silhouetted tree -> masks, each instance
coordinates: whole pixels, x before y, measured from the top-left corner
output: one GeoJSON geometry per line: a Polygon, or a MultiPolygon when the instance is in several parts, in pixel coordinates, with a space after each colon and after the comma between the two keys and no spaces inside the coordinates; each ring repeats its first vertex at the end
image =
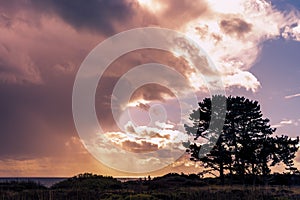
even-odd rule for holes
{"type": "Polygon", "coordinates": [[[224,171],[228,172],[231,176],[234,174],[239,175],[243,181],[246,174],[251,174],[254,176],[261,175],[265,176],[270,173],[270,166],[274,166],[282,161],[289,170],[295,170],[293,163],[293,159],[298,148],[296,146],[299,142],[299,138],[293,139],[286,136],[276,137],[271,137],[275,130],[269,125],[269,119],[263,117],[258,102],[247,99],[243,97],[227,97],[218,95],[211,98],[206,98],[199,102],[199,108],[191,113],[190,118],[192,125],[185,125],[187,133],[193,136],[195,140],[193,143],[188,143],[188,147],[187,152],[191,153],[191,160],[202,162],[205,169],[202,173],[212,173],[218,170],[221,183],[224,183],[224,171]],[[214,126],[217,122],[223,125],[221,130],[219,126],[214,126]],[[208,140],[202,144],[200,138],[208,140]],[[225,102],[226,106],[223,105],[222,102],[225,102]],[[210,118],[214,114],[214,119],[210,118]],[[222,122],[222,117],[226,119],[222,122]],[[214,112],[220,112],[219,114],[214,112]]]}
{"type": "Polygon", "coordinates": [[[297,146],[299,142],[299,137],[296,138],[298,139],[292,139],[287,136],[283,135],[280,137],[276,136],[274,143],[276,150],[278,158],[281,161],[285,164],[286,168],[290,173],[294,173],[298,172],[298,169],[294,167],[293,159],[295,158],[295,153],[297,152],[298,148],[297,146]]]}
{"type": "Polygon", "coordinates": [[[195,137],[195,141],[202,138],[208,141],[200,146],[197,142],[190,144],[189,142],[189,149],[187,150],[191,155],[191,160],[198,161],[202,161],[206,169],[203,173],[212,173],[218,170],[222,183],[224,182],[224,174],[225,166],[232,162],[229,149],[225,142],[227,138],[225,137],[228,135],[221,134],[223,126],[226,110],[226,97],[218,95],[212,99],[206,98],[202,101],[204,102],[199,102],[199,108],[190,115],[190,119],[192,120],[193,124],[192,126],[185,125],[187,133],[195,137]]]}

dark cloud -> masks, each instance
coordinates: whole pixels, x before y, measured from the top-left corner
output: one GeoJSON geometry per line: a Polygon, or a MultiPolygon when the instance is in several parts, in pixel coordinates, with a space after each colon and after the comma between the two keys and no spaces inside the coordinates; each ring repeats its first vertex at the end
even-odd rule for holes
{"type": "MultiPolygon", "coordinates": [[[[42,0],[44,1],[36,0],[14,0],[10,1],[0,0],[0,20],[7,25],[11,25],[11,17],[21,15],[19,14],[28,11],[32,14],[32,19],[22,19],[31,23],[35,22],[36,26],[38,21],[47,15],[61,18],[68,24],[69,24],[77,29],[85,29],[88,31],[95,31],[106,35],[110,35],[120,31],[120,26],[125,24],[130,26],[134,24],[130,22],[137,22],[135,19],[137,14],[136,9],[138,5],[137,2],[125,0],[92,0],[88,1],[82,0],[75,0],[71,1],[67,0],[42,0]]],[[[138,24],[134,25],[138,27],[138,24]]],[[[146,14],[139,13],[142,15],[146,14]]]]}
{"type": "Polygon", "coordinates": [[[166,96],[173,97],[175,96],[172,92],[171,90],[164,86],[157,84],[148,84],[141,87],[134,92],[131,99],[132,101],[140,99],[142,99],[150,101],[156,101],[154,100],[164,101],[166,96]]]}
{"type": "Polygon", "coordinates": [[[139,50],[133,51],[124,55],[120,57],[111,64],[109,69],[106,71],[104,76],[111,77],[120,77],[125,73],[134,67],[142,64],[149,63],[158,63],[169,66],[175,69],[184,76],[188,77],[194,70],[183,57],[176,57],[171,53],[166,51],[153,49],[141,49],[143,50],[139,50]]]}
{"type": "Polygon", "coordinates": [[[125,129],[127,132],[132,133],[136,133],[136,132],[132,124],[127,126],[126,125],[125,129]]]}
{"type": "MultiPolygon", "coordinates": [[[[145,49],[131,52],[125,55],[120,57],[112,63],[102,76],[99,82],[96,94],[96,107],[98,118],[102,127],[107,131],[117,131],[116,124],[111,111],[111,98],[113,90],[119,78],[131,69],[139,65],[147,63],[158,63],[166,65],[177,70],[181,74],[187,78],[193,70],[186,61],[186,60],[181,57],[177,58],[175,57],[169,52],[159,50],[149,49],[145,49]]],[[[159,75],[163,78],[170,81],[170,85],[148,84],[143,86],[137,89],[132,95],[130,99],[131,102],[142,99],[150,101],[164,101],[168,97],[174,97],[173,92],[169,88],[180,88],[185,86],[178,80],[174,81],[171,77],[166,77],[162,71],[159,75]]],[[[148,110],[150,105],[139,104],[138,107],[142,109],[148,110]]],[[[150,76],[147,74],[141,74],[141,77],[146,76],[150,76]]]]}
{"type": "Polygon", "coordinates": [[[202,27],[197,26],[199,27],[195,27],[196,32],[199,34],[200,38],[202,38],[206,37],[209,33],[208,29],[208,25],[206,25],[202,27]]]}
{"type": "Polygon", "coordinates": [[[42,16],[46,14],[58,16],[67,23],[78,29],[84,29],[97,31],[106,35],[110,35],[121,31],[136,27],[156,25],[162,26],[166,28],[178,28],[183,24],[208,12],[209,8],[205,1],[199,2],[192,2],[189,0],[163,0],[159,2],[164,8],[161,13],[156,12],[152,12],[147,9],[140,6],[136,0],[92,0],[88,1],[80,0],[75,0],[71,1],[67,0],[27,0],[29,1],[21,0],[22,1],[15,0],[9,1],[1,0],[0,4],[7,13],[19,13],[21,9],[29,10],[36,13],[36,15],[42,16]]]}
{"type": "MultiPolygon", "coordinates": [[[[59,154],[66,150],[65,143],[72,137],[77,136],[73,121],[72,110],[72,89],[76,72],[82,61],[88,53],[99,41],[103,40],[102,33],[109,34],[120,29],[118,25],[123,25],[126,29],[144,24],[155,23],[155,18],[145,11],[134,10],[138,5],[132,1],[114,0],[99,1],[93,0],[88,3],[84,1],[50,0],[40,1],[34,0],[8,1],[0,0],[0,29],[1,33],[0,46],[0,91],[1,95],[0,102],[0,125],[1,129],[0,140],[0,158],[35,158],[59,154]],[[99,35],[89,34],[89,30],[99,31],[99,35]]],[[[100,125],[109,129],[113,129],[115,125],[111,112],[110,104],[113,87],[122,74],[137,65],[152,62],[162,63],[173,67],[182,74],[187,77],[192,70],[186,61],[181,58],[175,58],[171,53],[152,50],[146,50],[139,52],[132,52],[131,56],[127,55],[113,63],[100,81],[96,99],[96,107],[100,125]]],[[[131,100],[142,98],[148,100],[162,100],[166,95],[173,96],[172,92],[165,87],[155,84],[142,87],[136,91],[131,100]]],[[[147,105],[139,105],[146,109],[147,105]]]]}
{"type": "Polygon", "coordinates": [[[25,0],[14,0],[8,1],[4,0],[0,0],[0,3],[1,7],[0,6],[1,15],[4,16],[9,13],[13,13],[20,8],[26,9],[30,8],[30,2],[25,0]]]}
{"type": "MultiPolygon", "coordinates": [[[[0,82],[4,82],[5,83],[9,82],[18,83],[29,83],[27,82],[36,83],[40,83],[42,82],[39,69],[36,67],[32,65],[32,62],[30,58],[19,57],[14,59],[14,58],[17,53],[15,53],[15,55],[0,54],[0,82]]],[[[0,53],[2,53],[1,50],[0,48],[0,53]]],[[[13,52],[10,54],[14,54],[13,52]]]]}
{"type": "Polygon", "coordinates": [[[19,158],[21,159],[54,155],[58,155],[65,150],[64,144],[73,136],[77,135],[74,127],[72,118],[71,101],[72,81],[69,79],[55,80],[57,84],[49,85],[39,85],[25,84],[21,85],[1,84],[0,89],[1,96],[0,101],[0,112],[1,110],[0,121],[1,130],[0,139],[0,158],[19,158]]]}
{"type": "Polygon", "coordinates": [[[235,35],[239,37],[241,37],[250,32],[252,28],[252,24],[248,23],[245,21],[239,18],[233,18],[231,19],[225,19],[220,22],[220,27],[223,32],[230,35],[235,35]]]}
{"type": "Polygon", "coordinates": [[[72,1],[66,0],[19,0],[12,0],[10,1],[0,0],[0,8],[2,21],[9,25],[11,24],[11,17],[16,16],[25,11],[32,13],[32,18],[26,22],[40,26],[39,21],[46,15],[57,17],[59,17],[69,24],[77,29],[85,29],[88,31],[94,31],[99,32],[108,36],[122,31],[137,27],[150,26],[161,26],[167,28],[179,28],[183,24],[208,12],[209,8],[206,2],[204,1],[200,3],[196,1],[192,2],[188,0],[163,0],[159,2],[164,7],[163,11],[159,13],[150,11],[147,9],[140,6],[137,0],[89,0],[91,1],[77,0],[72,1]]]}
{"type": "Polygon", "coordinates": [[[153,132],[149,133],[151,134],[151,138],[158,138],[170,140],[170,135],[164,135],[164,136],[158,133],[153,132]]]}
{"type": "Polygon", "coordinates": [[[132,4],[125,0],[92,0],[88,1],[82,0],[71,0],[73,1],[65,0],[46,0],[42,1],[38,0],[30,0],[40,10],[52,11],[58,15],[68,23],[72,25],[77,28],[85,28],[97,30],[102,32],[106,34],[110,34],[115,32],[115,21],[124,22],[132,17],[134,11],[132,7],[132,4]]]}
{"type": "Polygon", "coordinates": [[[158,150],[158,145],[156,144],[151,143],[144,141],[143,141],[140,143],[138,143],[133,141],[125,140],[127,141],[122,142],[122,148],[128,151],[136,153],[149,152],[155,151],[158,150]]]}
{"type": "Polygon", "coordinates": [[[12,24],[12,21],[9,17],[2,13],[1,15],[0,13],[0,25],[3,27],[10,28],[12,24]]]}
{"type": "Polygon", "coordinates": [[[0,158],[25,159],[37,158],[60,155],[67,150],[65,144],[72,137],[78,136],[73,123],[72,110],[72,91],[75,73],[81,62],[93,46],[96,45],[101,37],[86,33],[79,33],[73,28],[69,26],[60,19],[47,16],[39,17],[38,13],[47,12],[43,10],[38,12],[35,6],[33,6],[31,1],[13,1],[0,1],[0,108],[0,158]],[[41,20],[40,24],[35,22],[41,20]]]}
{"type": "Polygon", "coordinates": [[[148,111],[150,109],[150,105],[148,104],[139,103],[137,106],[139,108],[143,110],[148,111]]]}
{"type": "Polygon", "coordinates": [[[116,123],[113,116],[111,106],[111,101],[113,89],[118,80],[118,78],[114,77],[107,77],[103,76],[100,80],[98,86],[95,98],[95,103],[96,111],[99,121],[100,125],[103,129],[105,131],[113,131],[111,130],[117,131],[116,126],[117,128],[116,123]]]}
{"type": "Polygon", "coordinates": [[[193,19],[196,17],[198,17],[208,11],[208,6],[206,2],[204,1],[200,2],[195,1],[191,2],[190,0],[163,0],[162,2],[166,4],[167,6],[167,10],[165,11],[166,15],[169,15],[169,17],[173,17],[176,16],[176,18],[183,18],[187,20],[193,19]]]}

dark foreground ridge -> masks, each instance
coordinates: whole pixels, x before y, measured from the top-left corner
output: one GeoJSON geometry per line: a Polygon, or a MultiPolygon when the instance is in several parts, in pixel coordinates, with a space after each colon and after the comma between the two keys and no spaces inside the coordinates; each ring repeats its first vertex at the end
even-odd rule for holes
{"type": "Polygon", "coordinates": [[[115,178],[87,173],[78,175],[55,184],[49,188],[37,183],[31,182],[16,182],[16,181],[0,183],[0,198],[4,200],[23,199],[43,200],[46,199],[81,199],[85,200],[102,199],[111,200],[132,199],[147,199],[151,200],[162,199],[173,199],[178,200],[187,199],[211,199],[215,200],[224,199],[266,199],[270,200],[281,199],[300,199],[300,174],[272,174],[265,177],[256,177],[257,180],[254,186],[251,175],[241,182],[239,176],[225,178],[225,184],[222,186],[219,178],[201,178],[197,175],[193,174],[188,175],[173,173],[151,179],[150,177],[133,181],[122,182],[115,178]],[[268,181],[266,185],[265,179],[268,181]]]}

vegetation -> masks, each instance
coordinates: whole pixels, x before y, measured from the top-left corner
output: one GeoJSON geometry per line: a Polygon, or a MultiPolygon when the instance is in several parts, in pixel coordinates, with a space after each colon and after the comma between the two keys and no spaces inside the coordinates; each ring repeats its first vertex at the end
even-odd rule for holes
{"type": "MultiPolygon", "coordinates": [[[[32,187],[33,184],[18,183],[14,182],[1,184],[0,195],[0,199],[30,199],[34,200],[53,199],[57,200],[68,199],[81,199],[85,200],[92,199],[120,200],[127,199],[149,199],[153,200],[162,199],[173,199],[177,200],[186,199],[213,199],[217,200],[222,199],[268,199],[272,200],[279,199],[300,199],[300,175],[290,174],[276,174],[268,175],[273,181],[271,186],[258,186],[254,187],[246,183],[244,186],[241,181],[236,176],[233,185],[220,185],[219,178],[201,178],[197,175],[193,174],[188,175],[172,173],[164,176],[146,180],[142,179],[135,181],[121,182],[111,177],[106,177],[90,174],[82,174],[66,180],[54,185],[50,188],[46,188],[39,185],[32,187]],[[16,190],[17,186],[26,184],[28,188],[24,187],[20,190],[16,190]],[[112,187],[103,186],[105,183],[112,187]],[[114,187],[116,183],[119,187],[114,187]]],[[[229,183],[229,178],[225,177],[225,183],[229,183]]]]}
{"type": "Polygon", "coordinates": [[[53,189],[59,189],[78,190],[76,189],[85,190],[90,190],[88,191],[95,190],[116,189],[121,189],[121,182],[114,178],[110,176],[104,177],[106,176],[97,175],[89,173],[84,173],[86,174],[80,174],[69,179],[60,182],[52,186],[53,189]]]}
{"type": "MultiPolygon", "coordinates": [[[[298,149],[299,137],[293,139],[287,136],[273,136],[276,129],[270,128],[269,119],[263,117],[258,102],[247,99],[243,97],[221,96],[218,95],[211,98],[206,98],[199,104],[199,108],[190,115],[190,119],[194,122],[191,126],[185,125],[187,133],[194,136],[195,142],[189,143],[187,151],[191,156],[191,160],[200,161],[205,169],[202,174],[208,173],[213,174],[217,171],[223,184],[226,173],[231,177],[238,176],[241,180],[245,180],[246,175],[252,175],[253,184],[255,184],[257,177],[261,175],[265,177],[271,172],[270,167],[283,162],[289,172],[294,173],[298,170],[294,166],[293,160],[298,149]],[[207,142],[202,144],[198,142],[199,138],[207,139],[207,142]],[[216,122],[223,125],[221,129],[210,124],[216,124],[216,122]],[[214,104],[214,109],[211,108],[214,104]],[[214,113],[215,118],[212,117],[214,113]]],[[[264,182],[267,183],[267,178],[264,182]]]]}

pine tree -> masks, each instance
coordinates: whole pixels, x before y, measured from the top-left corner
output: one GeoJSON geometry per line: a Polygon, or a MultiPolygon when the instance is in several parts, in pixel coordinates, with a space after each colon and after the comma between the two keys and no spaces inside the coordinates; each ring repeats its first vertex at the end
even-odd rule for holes
{"type": "Polygon", "coordinates": [[[227,97],[218,95],[211,98],[206,98],[199,102],[199,108],[191,113],[190,118],[192,125],[184,125],[188,134],[194,136],[194,142],[188,144],[187,149],[191,156],[191,160],[202,162],[205,169],[202,173],[209,173],[218,172],[221,182],[224,183],[225,171],[232,175],[238,175],[244,180],[246,174],[252,174],[254,182],[256,176],[261,175],[266,176],[271,172],[270,167],[282,162],[290,171],[295,171],[293,160],[298,149],[299,138],[293,140],[287,136],[275,137],[272,136],[276,130],[271,127],[267,118],[263,118],[261,112],[259,103],[242,97],[227,97]],[[206,139],[206,143],[200,143],[198,139],[206,139]],[[219,123],[221,126],[216,125],[219,123]]]}

